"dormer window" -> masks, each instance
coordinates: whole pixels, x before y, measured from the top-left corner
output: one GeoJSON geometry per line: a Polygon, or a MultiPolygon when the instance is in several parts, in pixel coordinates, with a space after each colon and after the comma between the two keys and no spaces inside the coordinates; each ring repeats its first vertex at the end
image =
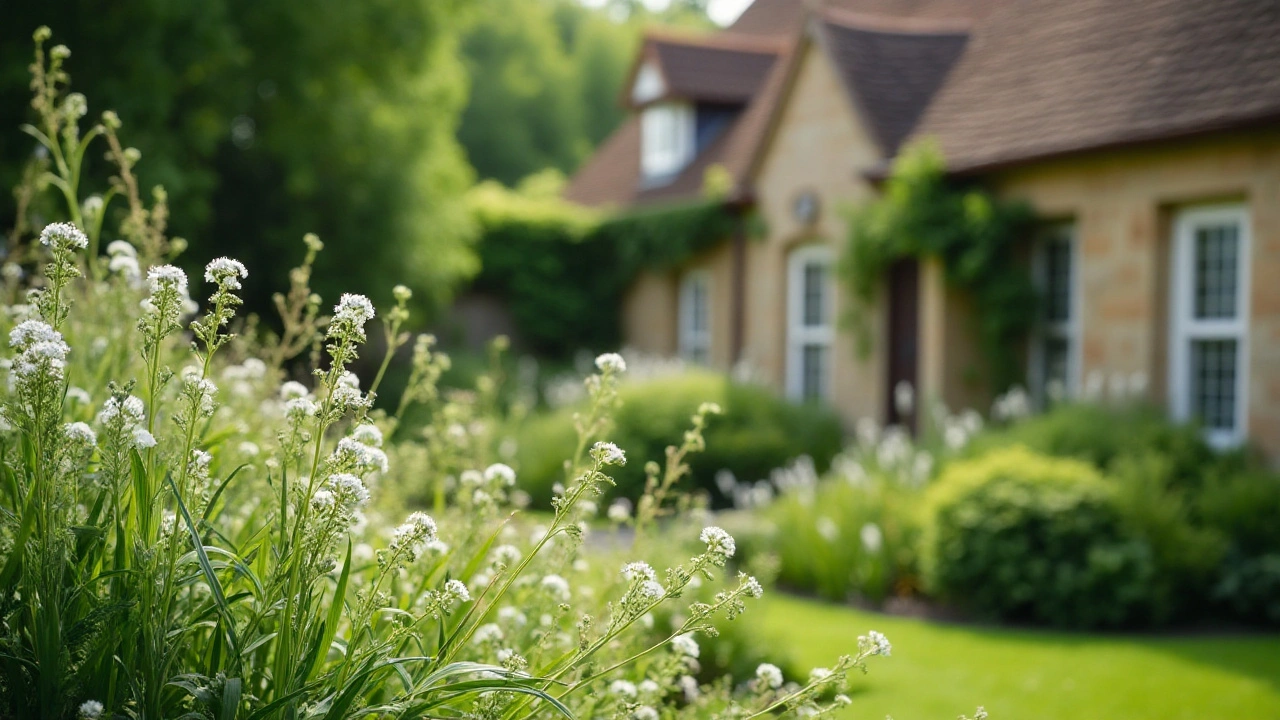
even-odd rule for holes
{"type": "Polygon", "coordinates": [[[686,103],[676,102],[662,102],[650,105],[642,111],[641,168],[645,182],[651,182],[669,179],[685,167],[695,153],[695,132],[696,128],[694,107],[686,103]]]}

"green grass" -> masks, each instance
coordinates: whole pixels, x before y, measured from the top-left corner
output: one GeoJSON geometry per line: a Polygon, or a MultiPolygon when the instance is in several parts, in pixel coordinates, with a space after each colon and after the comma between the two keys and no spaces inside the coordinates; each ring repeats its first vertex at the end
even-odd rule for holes
{"type": "Polygon", "coordinates": [[[797,669],[827,665],[856,646],[856,638],[871,628],[885,633],[893,644],[892,658],[871,658],[869,674],[851,676],[852,707],[836,717],[878,720],[890,714],[896,720],[946,720],[984,705],[994,720],[1175,720],[1179,719],[1272,720],[1280,717],[1280,634],[1216,636],[1153,636],[1074,634],[954,625],[881,615],[774,594],[742,620],[759,622],[766,637],[789,654],[790,666],[797,669]]]}

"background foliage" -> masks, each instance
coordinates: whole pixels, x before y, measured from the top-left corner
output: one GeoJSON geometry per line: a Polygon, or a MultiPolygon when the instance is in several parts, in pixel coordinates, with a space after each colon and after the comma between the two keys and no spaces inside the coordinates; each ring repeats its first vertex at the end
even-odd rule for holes
{"type": "Polygon", "coordinates": [[[472,288],[504,298],[513,315],[522,346],[544,356],[563,357],[579,349],[605,349],[617,347],[622,337],[617,321],[622,295],[639,270],[670,270],[740,230],[751,233],[752,222],[713,197],[687,204],[653,207],[630,213],[605,216],[587,211],[559,200],[555,174],[530,177],[514,192],[492,182],[481,183],[468,194],[468,205],[479,228],[478,252],[483,266],[472,288]]]}
{"type": "MultiPolygon", "coordinates": [[[[301,235],[314,230],[329,244],[317,267],[318,289],[330,297],[340,289],[368,292],[383,301],[390,270],[420,290],[419,298],[441,299],[455,279],[475,271],[475,260],[467,245],[470,223],[457,201],[472,177],[454,134],[466,94],[466,80],[456,52],[456,18],[460,3],[444,0],[297,3],[286,0],[216,0],[194,3],[124,0],[103,6],[78,0],[9,4],[0,32],[0,183],[11,188],[34,145],[11,129],[29,119],[27,82],[31,32],[39,24],[50,24],[56,42],[75,49],[69,64],[78,88],[93,98],[90,117],[115,108],[146,161],[140,165],[143,187],[164,184],[176,208],[172,231],[191,240],[194,258],[229,253],[257,270],[245,285],[250,308],[263,308],[270,289],[280,285],[301,235]]],[[[93,156],[89,172],[101,179],[107,168],[93,156]]],[[[12,207],[5,202],[0,225],[10,226],[12,207]]]]}
{"type": "MultiPolygon", "coordinates": [[[[688,418],[703,402],[717,402],[724,413],[709,420],[706,432],[707,449],[687,460],[692,470],[689,489],[706,492],[719,507],[727,503],[715,483],[718,471],[728,470],[745,483],[767,478],[771,471],[804,454],[812,457],[819,468],[825,470],[842,445],[842,433],[838,417],[830,410],[788,403],[764,388],[736,383],[725,376],[708,371],[693,370],[677,375],[627,383],[620,388],[621,406],[615,417],[612,437],[636,457],[662,458],[667,446],[680,444],[688,418]]],[[[523,487],[540,507],[550,503],[553,484],[565,482],[562,453],[574,444],[571,417],[584,408],[573,406],[528,418],[514,430],[518,450],[515,459],[523,487]]],[[[610,495],[636,500],[644,489],[644,464],[636,462],[617,469],[610,495]]]]}

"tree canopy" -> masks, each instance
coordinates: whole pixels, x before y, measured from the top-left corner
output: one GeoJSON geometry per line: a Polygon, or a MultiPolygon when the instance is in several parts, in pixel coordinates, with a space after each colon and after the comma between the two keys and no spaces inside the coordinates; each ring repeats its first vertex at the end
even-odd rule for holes
{"type": "MultiPolygon", "coordinates": [[[[48,0],[9,6],[0,29],[0,184],[13,188],[35,144],[16,129],[30,118],[27,66],[31,56],[31,31],[43,24],[54,30],[53,42],[70,46],[72,86],[90,97],[90,120],[106,109],[116,109],[124,124],[121,137],[143,153],[138,169],[144,186],[164,184],[174,208],[172,232],[190,239],[193,258],[227,253],[279,277],[250,277],[245,287],[252,307],[262,307],[269,289],[282,286],[285,269],[302,254],[301,237],[312,230],[327,242],[316,277],[332,279],[319,289],[330,299],[339,289],[366,292],[383,301],[395,282],[404,282],[439,300],[456,279],[475,271],[468,218],[458,199],[473,177],[454,135],[466,97],[466,79],[457,51],[458,0],[385,0],[293,2],[289,0],[211,0],[178,4],[163,0],[116,0],[106,5],[78,0],[48,0]]],[[[12,224],[13,204],[3,203],[0,224],[12,224]]],[[[88,172],[105,177],[107,163],[98,161],[88,172]]]]}

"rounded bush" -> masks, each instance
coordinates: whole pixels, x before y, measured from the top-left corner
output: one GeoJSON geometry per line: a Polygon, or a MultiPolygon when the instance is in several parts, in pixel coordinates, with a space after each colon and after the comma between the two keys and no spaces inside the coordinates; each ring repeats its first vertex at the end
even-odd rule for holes
{"type": "MultiPolygon", "coordinates": [[[[681,482],[684,490],[705,489],[719,505],[726,504],[716,487],[715,476],[721,470],[731,471],[739,481],[750,482],[768,477],[771,471],[802,455],[810,456],[821,473],[841,447],[843,434],[838,417],[829,410],[786,402],[765,388],[731,382],[725,375],[703,370],[693,370],[676,375],[625,383],[620,389],[621,407],[615,415],[615,427],[606,435],[627,453],[627,465],[610,470],[618,485],[610,495],[635,499],[643,492],[645,461],[664,462],[666,446],[680,443],[693,415],[703,401],[719,403],[724,413],[709,419],[705,434],[707,450],[687,457],[692,477],[681,482]]],[[[521,485],[540,507],[549,503],[553,484],[565,481],[564,458],[572,456],[575,440],[571,415],[581,408],[572,407],[527,418],[514,433],[518,443],[517,462],[521,485]]]]}
{"type": "Polygon", "coordinates": [[[941,598],[986,618],[1073,627],[1109,627],[1140,623],[1150,616],[1153,604],[1155,566],[1148,544],[1128,537],[1112,488],[1091,465],[1076,460],[1047,457],[1021,446],[1011,446],[950,465],[927,494],[921,553],[922,570],[927,587],[941,598]]]}

